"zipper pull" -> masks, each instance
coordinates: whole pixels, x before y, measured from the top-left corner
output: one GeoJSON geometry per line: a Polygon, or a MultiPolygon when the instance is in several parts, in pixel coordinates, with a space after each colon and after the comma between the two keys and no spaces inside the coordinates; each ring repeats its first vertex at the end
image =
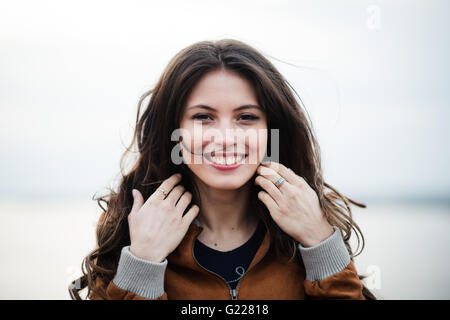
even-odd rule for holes
{"type": "Polygon", "coordinates": [[[232,300],[237,300],[237,290],[235,289],[230,289],[230,293],[232,300]]]}

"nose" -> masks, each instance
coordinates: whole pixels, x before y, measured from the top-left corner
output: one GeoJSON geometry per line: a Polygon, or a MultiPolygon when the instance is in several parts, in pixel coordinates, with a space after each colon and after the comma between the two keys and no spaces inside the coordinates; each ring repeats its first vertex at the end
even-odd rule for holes
{"type": "Polygon", "coordinates": [[[214,131],[214,132],[218,134],[213,134],[210,141],[214,143],[215,148],[211,148],[216,151],[231,152],[235,152],[239,150],[235,145],[242,145],[242,149],[245,143],[245,139],[242,134],[239,134],[238,129],[234,127],[233,121],[227,119],[223,119],[217,126],[214,131]]]}

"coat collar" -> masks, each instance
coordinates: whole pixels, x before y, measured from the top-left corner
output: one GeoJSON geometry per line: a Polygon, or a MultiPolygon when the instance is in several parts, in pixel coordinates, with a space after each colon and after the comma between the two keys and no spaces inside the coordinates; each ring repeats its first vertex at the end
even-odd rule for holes
{"type": "MultiPolygon", "coordinates": [[[[203,229],[199,224],[198,220],[194,219],[184,237],[178,246],[167,258],[170,264],[199,271],[204,272],[204,270],[195,260],[193,254],[193,247],[196,239],[200,233],[203,229]]],[[[265,222],[266,232],[264,238],[248,268],[249,269],[258,263],[265,255],[268,251],[270,247],[270,237],[269,230],[265,222]]]]}

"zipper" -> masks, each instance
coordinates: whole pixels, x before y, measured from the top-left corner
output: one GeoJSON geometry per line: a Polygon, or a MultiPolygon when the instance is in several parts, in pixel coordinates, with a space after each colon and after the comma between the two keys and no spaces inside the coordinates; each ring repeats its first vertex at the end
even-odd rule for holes
{"type": "MultiPolygon", "coordinates": [[[[207,269],[200,264],[196,258],[194,254],[194,248],[195,242],[198,236],[198,233],[197,235],[194,239],[194,243],[192,246],[192,255],[194,259],[198,266],[199,266],[206,271],[217,276],[218,277],[223,280],[228,287],[230,291],[230,295],[233,301],[237,299],[237,291],[235,294],[234,291],[236,289],[232,289],[230,285],[228,283],[223,277],[216,273],[212,271],[207,269]]],[[[204,228],[200,227],[198,227],[202,230],[204,228]]]]}
{"type": "Polygon", "coordinates": [[[201,268],[210,273],[217,276],[218,277],[223,280],[228,287],[229,289],[230,295],[232,300],[236,300],[237,298],[237,291],[236,289],[232,289],[230,285],[228,283],[223,277],[216,273],[210,270],[205,268],[200,264],[199,263],[195,257],[194,253],[192,252],[193,253],[193,257],[195,261],[201,268]]]}
{"type": "MultiPolygon", "coordinates": [[[[238,282],[235,291],[234,289],[235,295],[235,299],[233,300],[237,300],[237,296],[239,287],[241,281],[247,273],[263,259],[267,253],[270,247],[270,233],[269,235],[269,244],[266,250],[260,259],[256,261],[256,262],[253,266],[249,267],[241,278],[238,282]]],[[[266,223],[263,221],[264,224],[266,228],[266,232],[269,233],[269,228],[268,228],[266,223]]]]}
{"type": "Polygon", "coordinates": [[[237,289],[230,289],[230,294],[232,298],[232,300],[237,300],[237,289]]]}
{"type": "MultiPolygon", "coordinates": [[[[224,281],[228,287],[229,287],[230,291],[231,300],[237,300],[239,286],[241,281],[248,272],[258,263],[264,258],[268,251],[270,247],[270,234],[269,237],[269,244],[266,250],[262,256],[253,266],[249,267],[239,280],[237,284],[236,289],[232,289],[230,285],[228,283],[223,277],[216,273],[203,267],[197,260],[195,257],[194,252],[194,248],[195,242],[198,236],[198,234],[196,235],[194,239],[194,243],[192,247],[192,255],[194,259],[194,260],[201,268],[210,273],[215,275],[224,281]]],[[[265,225],[267,234],[269,229],[268,230],[267,224],[263,221],[265,225]]],[[[203,230],[203,227],[198,227],[202,230],[203,230]]]]}

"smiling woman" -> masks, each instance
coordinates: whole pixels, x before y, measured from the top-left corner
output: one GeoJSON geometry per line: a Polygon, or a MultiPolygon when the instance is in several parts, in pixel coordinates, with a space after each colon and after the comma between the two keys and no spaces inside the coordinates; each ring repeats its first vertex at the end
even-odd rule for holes
{"type": "Polygon", "coordinates": [[[375,298],[363,285],[353,263],[354,253],[348,241],[353,230],[364,243],[361,231],[352,219],[350,204],[366,207],[346,197],[323,180],[319,147],[310,124],[288,83],[270,62],[254,48],[240,41],[226,39],[218,41],[201,41],[181,50],[169,63],[154,88],[142,97],[139,104],[133,141],[122,159],[137,145],[138,157],[131,170],[123,175],[118,189],[96,199],[104,211],[97,227],[97,246],[84,260],[83,277],[74,282],[70,290],[72,298],[79,298],[78,289],[88,286],[87,297],[93,299],[368,299],[375,298]],[[275,144],[280,152],[271,155],[270,162],[264,159],[275,144]],[[149,96],[150,100],[141,115],[142,101],[149,96]],[[177,129],[181,133],[176,140],[172,139],[177,129]],[[273,130],[279,133],[274,137],[269,133],[273,130]],[[108,204],[104,209],[100,202],[108,204]]]}

